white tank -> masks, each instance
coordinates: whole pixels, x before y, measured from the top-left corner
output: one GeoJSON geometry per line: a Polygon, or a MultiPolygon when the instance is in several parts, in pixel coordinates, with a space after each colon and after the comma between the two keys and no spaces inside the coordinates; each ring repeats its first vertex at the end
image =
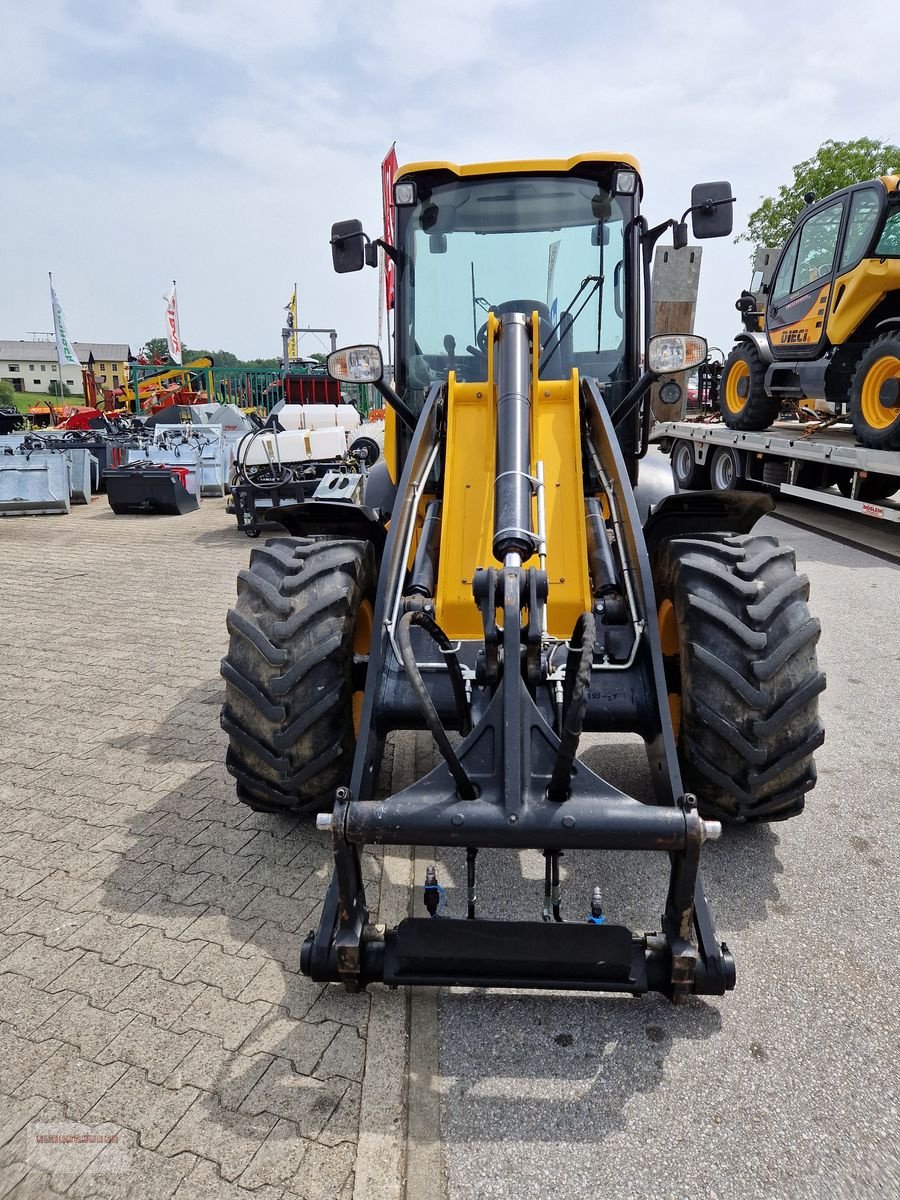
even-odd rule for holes
{"type": "Polygon", "coordinates": [[[311,459],[329,459],[343,457],[347,450],[347,433],[343,427],[311,429],[308,433],[310,455],[311,459]]]}
{"type": "Polygon", "coordinates": [[[248,435],[242,444],[240,453],[241,461],[248,466],[266,465],[270,460],[293,463],[307,461],[312,457],[310,445],[311,434],[304,430],[294,430],[277,434],[267,431],[260,434],[252,439],[248,435]]]}
{"type": "MultiPolygon", "coordinates": [[[[303,427],[310,430],[337,426],[352,431],[358,429],[361,420],[358,411],[350,405],[328,405],[308,405],[286,406],[299,408],[302,413],[301,422],[303,427]]],[[[282,419],[283,413],[278,418],[282,419]]]]}

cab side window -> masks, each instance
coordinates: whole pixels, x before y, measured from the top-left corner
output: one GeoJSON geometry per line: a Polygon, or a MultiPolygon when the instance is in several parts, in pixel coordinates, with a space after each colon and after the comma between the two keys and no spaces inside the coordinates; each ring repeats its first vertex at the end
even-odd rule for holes
{"type": "Polygon", "coordinates": [[[800,232],[800,240],[792,290],[795,291],[830,275],[833,269],[843,206],[840,201],[827,207],[808,219],[800,232]]]}
{"type": "Polygon", "coordinates": [[[790,295],[799,244],[799,234],[795,234],[786,251],[783,259],[778,269],[772,288],[771,298],[774,303],[790,295]]]}
{"type": "Polygon", "coordinates": [[[869,188],[857,192],[852,195],[847,233],[840,259],[839,271],[843,271],[854,265],[863,255],[873,234],[879,215],[879,198],[876,190],[869,188]]]}
{"type": "Polygon", "coordinates": [[[878,257],[900,257],[900,207],[895,207],[886,220],[881,236],[873,254],[878,257]]]}

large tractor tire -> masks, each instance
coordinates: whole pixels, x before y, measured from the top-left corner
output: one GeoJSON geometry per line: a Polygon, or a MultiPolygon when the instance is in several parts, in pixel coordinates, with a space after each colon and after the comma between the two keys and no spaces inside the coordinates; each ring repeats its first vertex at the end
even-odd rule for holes
{"type": "Polygon", "coordinates": [[[355,721],[364,685],[364,659],[369,649],[376,568],[372,547],[363,541],[284,537],[270,540],[252,551],[250,569],[239,572],[237,605],[228,613],[229,649],[221,668],[227,687],[220,721],[230,740],[225,766],[236,781],[238,798],[257,811],[299,813],[332,807],[336,787],[348,783],[355,746],[355,721]]]}
{"type": "Polygon", "coordinates": [[[741,342],[727,358],[723,368],[719,388],[721,418],[732,429],[747,431],[766,429],[777,419],[780,407],[779,400],[766,393],[765,386],[766,369],[755,346],[741,342]]]}
{"type": "Polygon", "coordinates": [[[815,657],[820,625],[808,612],[808,578],[796,574],[794,551],[767,535],[706,534],[663,542],[653,561],[660,631],[670,702],[684,784],[696,796],[702,814],[726,820],[769,821],[791,818],[804,808],[805,795],[817,781],[813,753],[825,740],[816,699],[826,684],[815,657]]]}
{"type": "Polygon", "coordinates": [[[853,378],[850,400],[850,415],[857,441],[864,446],[885,450],[900,450],[900,331],[894,330],[886,333],[874,341],[861,357],[853,378]]]}

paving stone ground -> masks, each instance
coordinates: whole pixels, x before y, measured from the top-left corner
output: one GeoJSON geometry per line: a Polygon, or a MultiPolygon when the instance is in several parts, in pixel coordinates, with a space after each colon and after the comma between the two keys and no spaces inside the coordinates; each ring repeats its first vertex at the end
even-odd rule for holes
{"type": "MultiPolygon", "coordinates": [[[[0,520],[0,696],[0,1197],[144,1197],[348,1200],[352,1195],[370,1001],[319,987],[299,975],[299,943],[316,918],[330,871],[330,848],[309,823],[252,813],[236,802],[218,724],[225,613],[251,548],[217,500],[182,518],[115,517],[101,498],[67,516],[0,520]]],[[[366,861],[377,893],[379,861],[366,861]]]]}

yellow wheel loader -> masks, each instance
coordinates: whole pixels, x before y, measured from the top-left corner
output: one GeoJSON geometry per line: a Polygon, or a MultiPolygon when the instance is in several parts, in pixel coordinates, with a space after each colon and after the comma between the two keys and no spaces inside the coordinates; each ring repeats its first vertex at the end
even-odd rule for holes
{"type": "Polygon", "coordinates": [[[754,287],[738,301],[746,325],[724,367],[720,384],[720,414],[727,425],[738,430],[765,430],[777,417],[786,400],[836,415],[848,411],[859,444],[876,449],[900,450],[900,175],[889,175],[842,190],[806,206],[781,253],[769,282],[762,285],[762,310],[751,311],[746,304],[757,291],[754,287]]]}
{"type": "Polygon", "coordinates": [[[376,265],[380,247],[397,270],[394,374],[387,382],[378,346],[358,345],[332,353],[328,369],[339,380],[375,385],[387,407],[385,457],[373,466],[337,469],[306,502],[276,513],[288,534],[254,551],[230,615],[223,726],[230,738],[227,763],[242,801],[264,812],[313,813],[332,841],[335,870],[318,925],[301,947],[302,972],[356,990],[373,983],[662,992],[678,1004],[693,994],[722,994],[735,984],[734,958],[718,939],[699,878],[700,848],[730,820],[775,821],[798,814],[815,779],[813,752],[823,739],[816,703],[825,681],[815,662],[819,626],[807,609],[808,581],[795,573],[793,552],[752,527],[772,505],[767,495],[674,492],[669,466],[646,458],[651,384],[706,359],[704,339],[687,335],[643,336],[650,318],[650,263],[655,242],[671,227],[676,246],[686,244],[688,212],[697,238],[731,232],[731,186],[700,184],[683,219],[650,226],[640,211],[642,188],[637,162],[626,154],[588,154],[564,160],[475,164],[424,162],[400,169],[395,177],[396,245],[370,241],[357,220],[334,224],[331,249],[338,273],[376,265]],[[669,863],[666,908],[656,929],[635,931],[604,918],[597,887],[565,912],[560,882],[561,854],[624,849],[651,851],[669,863]],[[371,844],[446,848],[466,881],[453,902],[433,865],[419,882],[425,909],[390,929],[372,922],[360,854],[371,844]],[[484,848],[543,854],[545,886],[519,921],[486,918],[477,898],[478,854],[484,848]],[[645,804],[615,787],[580,757],[583,734],[636,732],[645,741],[655,800],[645,804]],[[385,741],[392,730],[430,730],[440,761],[425,777],[389,797],[377,791],[385,741]]]}

